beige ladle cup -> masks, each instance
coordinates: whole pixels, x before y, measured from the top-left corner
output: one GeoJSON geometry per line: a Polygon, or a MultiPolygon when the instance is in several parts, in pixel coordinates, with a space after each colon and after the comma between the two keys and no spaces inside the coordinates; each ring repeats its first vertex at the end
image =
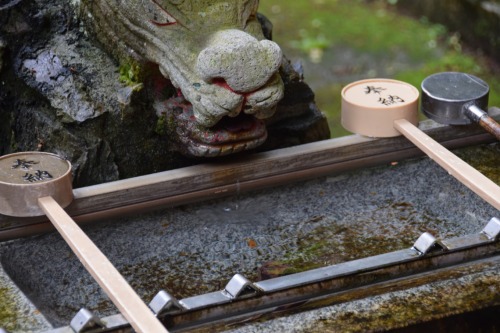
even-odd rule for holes
{"type": "Polygon", "coordinates": [[[418,123],[418,109],[419,91],[411,85],[401,81],[386,79],[369,79],[351,83],[342,90],[342,112],[341,119],[343,127],[352,132],[371,137],[391,137],[403,135],[412,142],[431,158],[458,180],[494,207],[500,210],[500,187],[492,181],[438,143],[416,127],[418,123]]]}
{"type": "Polygon", "coordinates": [[[0,214],[12,216],[35,216],[46,215],[89,272],[104,290],[123,315],[137,332],[168,332],[153,313],[134,291],[123,277],[106,257],[63,209],[72,202],[73,198],[71,175],[71,164],[67,161],[54,154],[38,152],[25,152],[7,155],[0,157],[0,214]]]}

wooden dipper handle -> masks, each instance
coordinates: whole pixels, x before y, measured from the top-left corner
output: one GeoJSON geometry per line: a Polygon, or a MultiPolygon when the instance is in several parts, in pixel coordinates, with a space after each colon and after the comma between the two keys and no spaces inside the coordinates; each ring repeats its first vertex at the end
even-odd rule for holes
{"type": "Polygon", "coordinates": [[[148,307],[135,292],[108,259],[51,196],[38,198],[38,204],[89,272],[104,290],[113,302],[135,330],[141,333],[159,333],[168,332],[165,328],[148,307]]]}
{"type": "Polygon", "coordinates": [[[413,143],[418,147],[450,174],[478,195],[497,209],[500,210],[500,187],[492,181],[427,135],[411,123],[405,119],[399,119],[394,121],[394,127],[413,143]]]}
{"type": "Polygon", "coordinates": [[[483,110],[474,103],[470,103],[465,106],[465,115],[474,122],[478,123],[482,127],[491,134],[496,137],[496,139],[500,141],[500,125],[483,110]]]}
{"type": "Polygon", "coordinates": [[[479,121],[479,125],[481,126],[487,131],[491,134],[496,137],[496,139],[500,141],[500,126],[494,119],[487,115],[484,115],[479,121]]]}

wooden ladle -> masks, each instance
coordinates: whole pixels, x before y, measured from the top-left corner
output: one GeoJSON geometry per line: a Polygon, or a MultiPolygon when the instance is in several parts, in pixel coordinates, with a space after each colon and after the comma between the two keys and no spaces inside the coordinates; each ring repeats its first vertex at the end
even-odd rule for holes
{"type": "Polygon", "coordinates": [[[0,157],[0,214],[12,216],[37,216],[46,214],[61,235],[86,268],[137,332],[167,332],[166,329],[106,257],[63,209],[73,201],[73,195],[71,181],[71,164],[67,161],[54,154],[38,152],[26,152],[7,155],[0,157]]]}
{"type": "Polygon", "coordinates": [[[371,137],[391,137],[403,135],[417,146],[450,174],[493,206],[500,211],[500,187],[492,181],[427,135],[415,126],[418,122],[418,109],[419,91],[414,87],[404,82],[387,79],[369,79],[351,83],[342,90],[342,125],[348,130],[355,133],[371,137]]]}

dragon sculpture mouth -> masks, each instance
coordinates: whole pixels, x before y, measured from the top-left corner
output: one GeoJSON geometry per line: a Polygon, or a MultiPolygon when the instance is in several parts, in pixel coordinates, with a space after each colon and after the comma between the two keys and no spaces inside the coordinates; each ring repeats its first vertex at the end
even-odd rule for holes
{"type": "Polygon", "coordinates": [[[282,54],[278,44],[264,38],[261,26],[257,19],[258,0],[219,1],[215,0],[142,0],[130,1],[108,0],[83,0],[92,15],[94,22],[100,29],[96,29],[102,40],[111,40],[133,57],[157,64],[162,75],[178,89],[186,101],[182,113],[174,112],[172,120],[179,125],[176,130],[177,142],[186,146],[180,149],[190,156],[220,156],[257,147],[265,141],[267,135],[264,120],[274,115],[277,105],[284,95],[284,84],[278,72],[282,61],[282,54]]]}
{"type": "Polygon", "coordinates": [[[182,97],[175,97],[162,102],[156,101],[155,108],[158,116],[166,118],[168,124],[174,124],[175,128],[169,131],[176,131],[177,144],[182,146],[186,150],[186,154],[194,157],[214,157],[223,156],[255,148],[262,144],[267,138],[267,131],[264,121],[247,114],[241,113],[235,117],[224,116],[214,127],[205,127],[199,124],[195,119],[192,105],[182,97]]]}

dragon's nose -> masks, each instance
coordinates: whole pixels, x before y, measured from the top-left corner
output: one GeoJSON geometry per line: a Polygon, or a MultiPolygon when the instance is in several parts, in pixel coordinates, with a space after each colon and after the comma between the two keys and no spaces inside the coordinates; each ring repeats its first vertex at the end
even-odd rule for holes
{"type": "Polygon", "coordinates": [[[282,58],[282,53],[280,47],[274,42],[267,40],[258,40],[252,36],[240,30],[227,30],[215,33],[209,42],[209,46],[200,52],[197,60],[196,69],[202,79],[209,83],[217,79],[223,79],[233,91],[241,93],[246,93],[254,91],[265,85],[278,70],[281,64],[282,58]]]}

